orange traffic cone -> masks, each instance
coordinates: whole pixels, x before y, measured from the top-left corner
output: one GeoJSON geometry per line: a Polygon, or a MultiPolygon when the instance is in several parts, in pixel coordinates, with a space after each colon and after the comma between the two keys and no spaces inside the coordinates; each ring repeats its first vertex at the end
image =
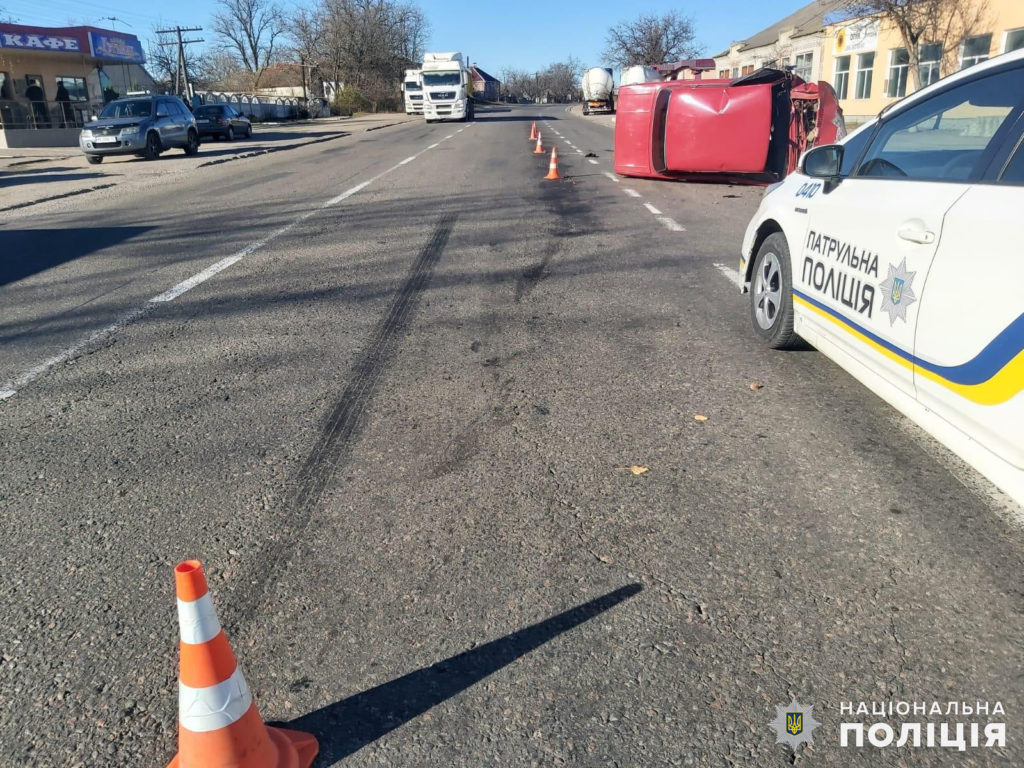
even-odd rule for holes
{"type": "Polygon", "coordinates": [[[530,141],[536,141],[538,133],[537,129],[536,122],[533,121],[529,138],[530,141]]]}
{"type": "Polygon", "coordinates": [[[549,167],[549,171],[544,180],[560,180],[561,178],[559,171],[557,152],[557,147],[552,147],[551,156],[549,167]]]}
{"type": "Polygon", "coordinates": [[[540,155],[545,154],[543,147],[541,133],[539,131],[536,138],[536,146],[533,154],[537,154],[540,155]]]}
{"type": "Polygon", "coordinates": [[[318,753],[318,742],[311,734],[266,726],[262,721],[226,636],[219,623],[201,565],[198,561],[190,560],[176,565],[175,572],[180,638],[179,713],[179,750],[167,768],[309,768],[318,753]]]}

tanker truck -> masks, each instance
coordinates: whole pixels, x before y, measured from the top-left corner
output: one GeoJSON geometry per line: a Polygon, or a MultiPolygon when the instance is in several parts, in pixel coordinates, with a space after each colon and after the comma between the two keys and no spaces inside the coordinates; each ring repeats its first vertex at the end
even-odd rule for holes
{"type": "Polygon", "coordinates": [[[449,52],[447,53],[425,53],[422,72],[424,116],[427,122],[439,120],[458,120],[467,121],[473,119],[474,111],[472,97],[472,78],[460,52],[449,52]]]}
{"type": "Polygon", "coordinates": [[[423,101],[422,71],[417,69],[406,69],[402,88],[404,98],[405,110],[407,115],[417,114],[422,115],[424,110],[423,101]]]}
{"type": "Polygon", "coordinates": [[[583,103],[583,112],[585,116],[594,113],[614,113],[614,83],[611,69],[597,67],[586,70],[582,79],[583,103]]]}

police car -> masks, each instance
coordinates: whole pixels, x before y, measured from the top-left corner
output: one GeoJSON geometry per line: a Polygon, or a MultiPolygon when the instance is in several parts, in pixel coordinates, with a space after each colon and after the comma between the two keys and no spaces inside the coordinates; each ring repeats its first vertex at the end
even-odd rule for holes
{"type": "Polygon", "coordinates": [[[801,337],[919,424],[1024,506],[1024,50],[1005,54],[941,80],[890,107],[838,144],[814,148],[804,155],[797,171],[768,189],[744,237],[740,267],[749,295],[754,333],[772,348],[787,348],[801,337]]]}

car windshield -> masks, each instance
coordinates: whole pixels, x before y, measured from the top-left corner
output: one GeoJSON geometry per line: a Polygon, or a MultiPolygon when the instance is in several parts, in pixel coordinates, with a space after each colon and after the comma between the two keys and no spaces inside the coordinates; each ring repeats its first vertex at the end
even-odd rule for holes
{"type": "Polygon", "coordinates": [[[460,84],[460,73],[456,71],[448,72],[426,73],[423,74],[424,85],[429,86],[456,86],[460,84]]]}
{"type": "Polygon", "coordinates": [[[221,107],[217,106],[204,106],[196,109],[194,114],[198,117],[200,116],[205,117],[216,117],[221,115],[221,107]]]}
{"type": "Polygon", "coordinates": [[[114,101],[105,106],[100,115],[100,118],[109,119],[149,117],[152,113],[152,101],[148,99],[133,99],[135,100],[114,101]]]}

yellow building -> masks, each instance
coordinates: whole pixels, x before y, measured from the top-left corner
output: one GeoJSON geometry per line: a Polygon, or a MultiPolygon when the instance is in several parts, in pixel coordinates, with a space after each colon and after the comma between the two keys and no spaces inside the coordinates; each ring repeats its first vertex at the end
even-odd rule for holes
{"type": "MultiPolygon", "coordinates": [[[[913,91],[914,86],[909,74],[909,56],[899,31],[887,20],[874,16],[834,24],[827,27],[821,79],[830,82],[835,89],[848,122],[862,122],[876,115],[886,106],[913,91]]],[[[981,0],[965,4],[966,9],[956,18],[943,20],[941,39],[931,40],[920,46],[920,82],[922,87],[956,71],[1009,51],[1024,48],[1024,0],[981,0]]]]}

